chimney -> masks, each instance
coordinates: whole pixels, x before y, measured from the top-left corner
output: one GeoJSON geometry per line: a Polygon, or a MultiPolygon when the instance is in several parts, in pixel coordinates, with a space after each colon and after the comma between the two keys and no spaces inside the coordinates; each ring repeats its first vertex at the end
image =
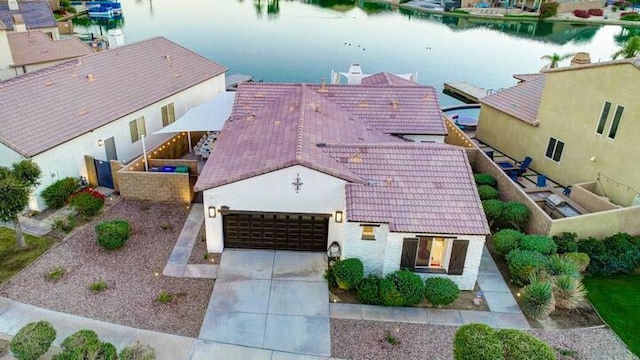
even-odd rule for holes
{"type": "Polygon", "coordinates": [[[26,32],[26,25],[23,18],[21,14],[15,14],[12,16],[13,24],[13,28],[14,32],[18,33],[19,32],[26,32]]]}
{"type": "Polygon", "coordinates": [[[8,6],[10,11],[15,11],[19,10],[19,6],[17,0],[8,0],[8,6]]]}
{"type": "Polygon", "coordinates": [[[589,53],[585,52],[577,52],[571,61],[571,66],[587,64],[591,64],[591,61],[589,53]]]}

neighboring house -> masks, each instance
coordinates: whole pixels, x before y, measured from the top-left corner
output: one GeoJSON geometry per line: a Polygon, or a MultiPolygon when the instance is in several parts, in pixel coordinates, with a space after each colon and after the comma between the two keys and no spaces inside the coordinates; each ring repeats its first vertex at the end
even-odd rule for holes
{"type": "Polygon", "coordinates": [[[44,205],[39,192],[55,181],[65,177],[87,176],[88,172],[97,172],[100,185],[108,186],[111,181],[108,160],[129,161],[142,154],[142,137],[146,135],[147,147],[152,148],[168,138],[171,134],[151,135],[157,130],[173,122],[189,109],[210,99],[225,89],[225,68],[164,38],[153,38],[115,49],[94,54],[14,78],[0,83],[0,118],[2,122],[0,129],[0,165],[6,166],[23,159],[31,159],[41,167],[43,174],[40,185],[35,191],[30,203],[31,209],[42,210],[44,205]],[[85,155],[97,159],[97,165],[85,164],[85,155]],[[107,169],[101,167],[106,161],[107,169]]]}
{"type": "Polygon", "coordinates": [[[4,23],[8,33],[17,32],[27,30],[39,30],[54,40],[59,40],[60,36],[57,24],[54,17],[52,9],[48,1],[22,1],[12,0],[6,1],[0,0],[0,22],[4,23]]]}
{"type": "Polygon", "coordinates": [[[515,86],[481,99],[481,108],[476,138],[513,158],[521,160],[526,156],[533,157],[532,168],[565,186],[583,182],[595,181],[599,184],[596,193],[608,197],[615,203],[622,206],[630,206],[638,196],[640,188],[640,173],[630,158],[640,152],[640,143],[636,137],[640,132],[640,103],[637,98],[640,88],[640,58],[621,60],[549,69],[540,74],[515,76],[522,81],[515,86]]]}
{"type": "Polygon", "coordinates": [[[79,39],[75,37],[68,39],[55,41],[41,31],[37,30],[20,32],[15,32],[8,34],[0,21],[0,80],[4,80],[30,72],[55,65],[59,63],[90,54],[93,52],[91,48],[79,39]]]}
{"type": "Polygon", "coordinates": [[[367,273],[386,274],[405,267],[424,274],[448,276],[463,289],[472,290],[475,283],[485,238],[489,231],[464,149],[444,144],[415,143],[390,134],[409,124],[416,126],[421,108],[407,105],[428,95],[431,103],[438,103],[424,87],[357,86],[247,83],[239,86],[232,114],[223,129],[195,186],[195,191],[203,191],[207,245],[210,252],[219,252],[226,248],[278,249],[325,252],[335,241],[341,248],[342,258],[357,257],[363,261],[367,273]]]}

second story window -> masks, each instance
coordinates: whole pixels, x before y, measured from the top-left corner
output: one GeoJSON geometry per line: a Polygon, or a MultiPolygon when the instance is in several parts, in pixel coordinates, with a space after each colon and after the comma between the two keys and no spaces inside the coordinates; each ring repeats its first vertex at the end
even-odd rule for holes
{"type": "Polygon", "coordinates": [[[548,158],[556,162],[560,162],[564,146],[564,142],[561,141],[552,137],[550,137],[545,155],[548,158]]]}
{"type": "Polygon", "coordinates": [[[132,144],[141,139],[141,136],[145,135],[146,137],[146,128],[144,116],[141,117],[136,119],[129,122],[130,130],[131,140],[132,144]]]}
{"type": "Polygon", "coordinates": [[[611,107],[611,103],[609,102],[605,102],[597,125],[596,132],[596,133],[601,134],[603,134],[611,107]]]}
{"type": "Polygon", "coordinates": [[[174,105],[175,104],[171,103],[161,108],[162,120],[162,126],[165,127],[175,121],[175,116],[174,105]]]}
{"type": "Polygon", "coordinates": [[[624,110],[623,106],[618,105],[616,108],[616,111],[613,118],[613,121],[609,130],[608,137],[608,138],[613,139],[614,139],[617,133],[620,121],[624,110]]]}

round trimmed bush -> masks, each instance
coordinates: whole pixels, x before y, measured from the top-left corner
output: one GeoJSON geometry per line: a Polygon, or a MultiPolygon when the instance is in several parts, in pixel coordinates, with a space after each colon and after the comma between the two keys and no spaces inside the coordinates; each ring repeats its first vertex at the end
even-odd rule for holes
{"type": "Polygon", "coordinates": [[[70,198],[69,204],[75,208],[83,217],[88,218],[95,216],[101,210],[104,205],[104,199],[95,196],[87,192],[80,192],[70,198]]]}
{"type": "Polygon", "coordinates": [[[500,192],[496,189],[493,187],[489,185],[479,185],[477,188],[479,195],[480,199],[482,200],[499,199],[500,197],[500,192]]]}
{"type": "Polygon", "coordinates": [[[67,177],[57,181],[45,188],[40,194],[48,208],[55,209],[63,207],[70,195],[78,191],[81,187],[80,181],[76,178],[67,177]]]}
{"type": "Polygon", "coordinates": [[[555,254],[557,251],[557,246],[552,238],[546,236],[540,235],[525,235],[520,241],[518,247],[520,249],[536,251],[543,254],[548,255],[555,254]]]}
{"type": "Polygon", "coordinates": [[[336,262],[333,267],[333,274],[339,288],[345,290],[354,289],[363,280],[364,270],[362,262],[356,258],[350,258],[336,262]]]}
{"type": "Polygon", "coordinates": [[[496,331],[496,334],[500,341],[506,359],[513,360],[555,360],[556,358],[554,351],[550,346],[533,336],[525,332],[513,329],[504,329],[496,331]]]}
{"type": "Polygon", "coordinates": [[[435,306],[449,305],[455,301],[460,295],[460,291],[456,283],[451,280],[452,279],[441,277],[432,277],[425,280],[425,297],[435,306]]]}
{"type": "Polygon", "coordinates": [[[130,235],[130,227],[128,222],[123,220],[112,220],[103,222],[95,226],[95,232],[96,230],[98,244],[102,247],[108,250],[116,249],[124,245],[124,244],[128,239],[130,235]]]}
{"type": "Polygon", "coordinates": [[[507,254],[506,258],[510,273],[512,282],[519,286],[523,286],[529,283],[530,276],[536,274],[540,271],[545,269],[548,261],[548,257],[536,251],[519,249],[515,249],[507,254]]]}
{"type": "Polygon", "coordinates": [[[483,324],[469,324],[460,327],[456,332],[454,339],[454,356],[455,360],[498,360],[505,359],[501,343],[494,329],[487,325],[483,324]]]}
{"type": "Polygon", "coordinates": [[[486,216],[490,221],[496,220],[501,218],[503,213],[504,203],[497,199],[492,199],[490,200],[486,200],[482,201],[482,206],[486,216]]]}
{"type": "Polygon", "coordinates": [[[555,301],[552,290],[553,287],[551,282],[546,280],[540,280],[532,279],[531,283],[522,288],[521,293],[522,297],[521,304],[521,308],[524,314],[530,318],[535,319],[545,319],[555,308],[555,301]]]}
{"type": "Polygon", "coordinates": [[[501,219],[510,223],[518,227],[522,227],[523,225],[527,223],[530,214],[530,210],[524,205],[518,202],[510,201],[503,204],[502,214],[501,219]]]}
{"type": "Polygon", "coordinates": [[[553,254],[549,259],[546,269],[548,274],[554,276],[566,275],[575,278],[579,277],[579,273],[578,266],[571,260],[565,257],[558,254],[553,254]]]}
{"type": "Polygon", "coordinates": [[[100,346],[100,352],[98,356],[98,359],[105,360],[117,360],[118,356],[117,354],[117,350],[114,345],[108,342],[102,342],[100,346]]]}
{"type": "Polygon", "coordinates": [[[83,351],[88,348],[95,347],[99,346],[100,342],[97,334],[92,330],[88,330],[84,329],[86,330],[81,330],[68,336],[61,344],[62,351],[76,352],[83,351]]]}
{"type": "Polygon", "coordinates": [[[18,360],[35,360],[39,358],[48,351],[52,343],[56,337],[56,331],[51,323],[44,321],[39,321],[37,322],[29,323],[22,327],[10,342],[10,349],[16,358],[18,360]]]}
{"type": "Polygon", "coordinates": [[[473,175],[474,177],[475,183],[479,186],[484,185],[488,185],[494,187],[498,184],[497,183],[496,179],[491,175],[486,173],[478,173],[473,175]]]}
{"type": "Polygon", "coordinates": [[[499,231],[493,235],[493,242],[498,253],[504,255],[508,254],[512,250],[518,247],[519,241],[526,235],[521,232],[516,230],[510,229],[504,229],[499,231]]]}
{"type": "Polygon", "coordinates": [[[61,345],[62,351],[54,356],[52,360],[66,360],[89,359],[112,360],[117,360],[117,349],[110,343],[100,341],[97,334],[91,330],[81,330],[66,338],[61,345]]]}
{"type": "Polygon", "coordinates": [[[388,306],[404,306],[405,300],[402,295],[397,289],[395,285],[391,279],[387,278],[380,279],[380,295],[383,305],[388,306]]]}
{"type": "Polygon", "coordinates": [[[590,262],[590,258],[589,257],[586,253],[574,252],[563,253],[563,257],[568,260],[573,262],[577,267],[579,272],[585,272],[590,262]]]}
{"type": "Polygon", "coordinates": [[[380,283],[381,279],[378,277],[373,275],[369,275],[368,277],[363,279],[357,288],[357,298],[360,303],[372,305],[380,305],[383,303],[380,294],[380,283]]]}
{"type": "Polygon", "coordinates": [[[119,355],[119,360],[156,360],[156,352],[154,348],[147,344],[136,342],[129,345],[123,349],[119,355]]]}
{"type": "Polygon", "coordinates": [[[425,298],[425,283],[421,277],[409,270],[400,270],[388,275],[388,276],[393,282],[397,290],[402,296],[404,300],[404,306],[413,306],[418,304],[425,298]]]}

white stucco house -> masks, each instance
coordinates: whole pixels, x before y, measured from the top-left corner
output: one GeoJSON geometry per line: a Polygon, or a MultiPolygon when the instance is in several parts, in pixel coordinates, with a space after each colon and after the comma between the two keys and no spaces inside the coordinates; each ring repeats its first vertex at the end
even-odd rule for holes
{"type": "MultiPolygon", "coordinates": [[[[126,163],[142,154],[142,136],[146,135],[146,145],[151,148],[166,140],[172,134],[152,134],[157,130],[172,123],[189,109],[206,101],[225,90],[225,76],[226,68],[164,38],[158,37],[110,50],[90,55],[8,80],[0,83],[0,118],[2,122],[0,129],[0,165],[7,166],[23,159],[32,159],[42,170],[41,185],[35,190],[30,202],[30,209],[41,210],[45,205],[39,194],[45,187],[62,178],[86,176],[88,171],[84,157],[88,155],[96,159],[96,169],[104,162],[115,160],[126,163]]],[[[98,170],[98,179],[103,175],[98,170]]]]}
{"type": "Polygon", "coordinates": [[[342,258],[358,257],[363,261],[367,273],[384,275],[404,267],[426,276],[448,276],[462,289],[471,290],[475,284],[485,238],[489,230],[464,149],[445,144],[412,142],[399,135],[398,129],[414,127],[439,127],[433,121],[442,122],[442,117],[421,116],[422,107],[437,107],[437,99],[427,87],[380,84],[372,85],[323,85],[247,83],[239,86],[232,114],[225,125],[195,186],[195,190],[203,192],[207,246],[210,252],[219,252],[226,248],[275,249],[325,252],[334,241],[340,245],[342,258]]]}

